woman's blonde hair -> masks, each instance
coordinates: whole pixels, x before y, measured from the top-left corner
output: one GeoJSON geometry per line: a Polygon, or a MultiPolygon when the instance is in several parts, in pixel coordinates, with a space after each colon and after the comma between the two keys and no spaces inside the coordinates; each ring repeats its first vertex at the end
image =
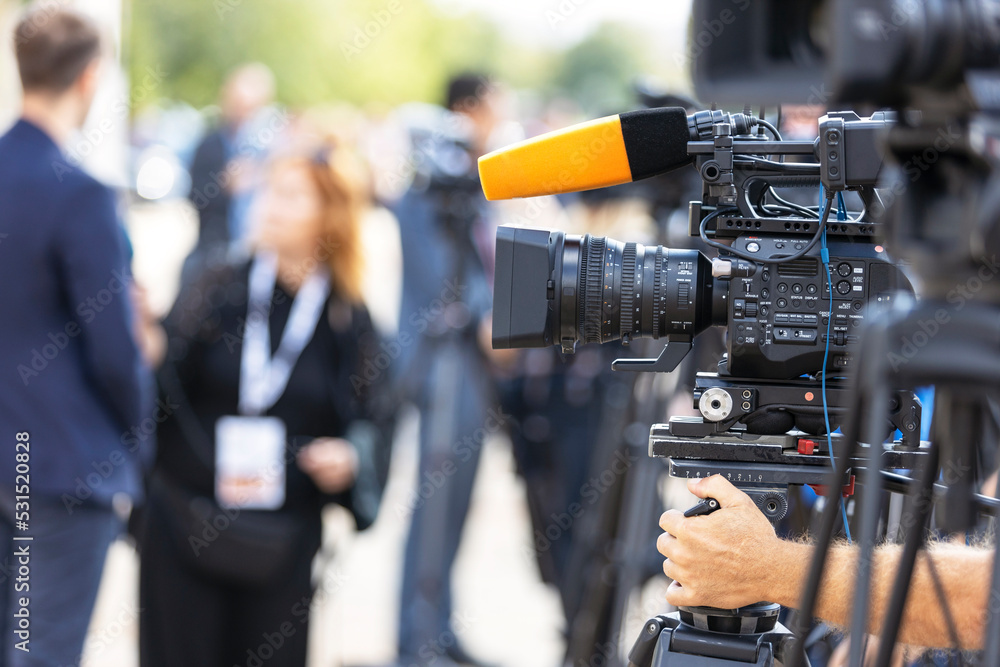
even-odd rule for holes
{"type": "Polygon", "coordinates": [[[291,166],[306,168],[321,198],[321,219],[322,231],[317,243],[316,258],[329,266],[334,294],[353,304],[361,303],[363,298],[363,250],[360,225],[368,200],[363,183],[358,174],[354,160],[331,145],[325,145],[311,153],[299,151],[278,156],[272,161],[271,170],[291,166]]]}

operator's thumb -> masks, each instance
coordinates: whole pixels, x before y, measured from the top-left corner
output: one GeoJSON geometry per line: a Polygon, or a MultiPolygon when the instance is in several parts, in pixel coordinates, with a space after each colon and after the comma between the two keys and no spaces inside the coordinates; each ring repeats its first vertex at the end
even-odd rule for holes
{"type": "Polygon", "coordinates": [[[691,493],[701,498],[711,497],[717,500],[721,507],[728,507],[753,504],[752,500],[744,493],[719,474],[704,478],[694,478],[688,480],[688,487],[691,493]]]}

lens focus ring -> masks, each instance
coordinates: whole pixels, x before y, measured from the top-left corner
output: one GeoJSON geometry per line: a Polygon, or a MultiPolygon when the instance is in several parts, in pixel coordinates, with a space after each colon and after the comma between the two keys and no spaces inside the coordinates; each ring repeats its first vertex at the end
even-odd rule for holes
{"type": "Polygon", "coordinates": [[[639,331],[635,321],[636,316],[634,310],[636,267],[637,243],[627,243],[624,248],[622,258],[622,273],[620,301],[621,305],[620,316],[620,336],[631,336],[639,331]]]}
{"type": "Polygon", "coordinates": [[[586,283],[589,272],[589,250],[592,237],[588,234],[583,236],[579,256],[580,270],[576,287],[577,311],[576,324],[576,336],[577,340],[581,340],[584,333],[585,316],[587,311],[586,292],[586,283]]]}
{"type": "Polygon", "coordinates": [[[604,272],[604,254],[606,245],[604,237],[590,237],[587,249],[588,260],[584,291],[583,326],[583,343],[602,343],[601,331],[604,272]]]}
{"type": "Polygon", "coordinates": [[[665,287],[664,283],[665,277],[664,267],[665,263],[665,255],[663,246],[656,247],[654,266],[652,318],[651,336],[655,339],[659,338],[663,333],[663,326],[662,322],[665,306],[665,287]]]}

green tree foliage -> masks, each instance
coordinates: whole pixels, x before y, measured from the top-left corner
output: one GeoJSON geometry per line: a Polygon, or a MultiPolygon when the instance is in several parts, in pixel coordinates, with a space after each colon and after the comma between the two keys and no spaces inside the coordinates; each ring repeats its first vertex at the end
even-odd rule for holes
{"type": "Polygon", "coordinates": [[[212,103],[227,72],[244,61],[262,61],[271,67],[280,83],[279,96],[283,102],[298,106],[339,99],[357,103],[372,102],[397,103],[408,100],[436,100],[449,72],[458,69],[488,67],[500,57],[502,42],[493,24],[471,17],[443,17],[424,0],[131,0],[130,33],[127,55],[132,81],[140,81],[149,67],[168,74],[158,94],[200,105],[212,103]]]}
{"type": "Polygon", "coordinates": [[[636,37],[616,26],[605,26],[564,54],[551,53],[544,44],[534,47],[510,43],[495,24],[475,14],[453,15],[444,13],[430,0],[131,0],[127,7],[125,56],[134,86],[139,85],[150,70],[165,74],[152,97],[144,92],[145,102],[156,98],[180,99],[199,107],[213,102],[228,71],[243,62],[259,61],[271,66],[279,83],[279,100],[297,108],[334,100],[392,105],[407,101],[440,101],[447,78],[458,71],[486,71],[515,86],[532,87],[577,98],[587,110],[610,108],[627,100],[630,80],[642,70],[636,37]]]}
{"type": "Polygon", "coordinates": [[[641,39],[625,26],[614,24],[604,24],[568,50],[560,62],[553,76],[553,83],[562,93],[576,100],[589,115],[615,112],[636,107],[636,102],[632,87],[636,77],[648,72],[649,65],[641,48],[641,39]]]}

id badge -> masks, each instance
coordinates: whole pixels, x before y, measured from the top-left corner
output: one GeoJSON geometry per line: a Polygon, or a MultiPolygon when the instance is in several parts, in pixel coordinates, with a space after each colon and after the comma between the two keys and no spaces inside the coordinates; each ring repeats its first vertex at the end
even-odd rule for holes
{"type": "Polygon", "coordinates": [[[286,429],[283,421],[275,417],[224,416],[216,422],[216,463],[215,494],[217,503],[224,508],[271,510],[280,508],[284,502],[286,478],[285,461],[286,429]]]}

